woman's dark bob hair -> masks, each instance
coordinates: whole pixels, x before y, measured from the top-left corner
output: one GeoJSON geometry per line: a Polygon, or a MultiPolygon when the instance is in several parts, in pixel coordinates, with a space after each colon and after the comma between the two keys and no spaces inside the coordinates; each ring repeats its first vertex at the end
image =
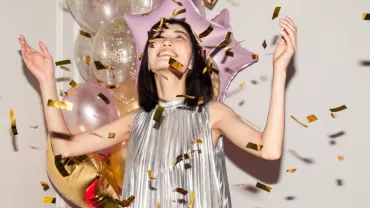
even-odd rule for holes
{"type": "MultiPolygon", "coordinates": [[[[194,96],[196,99],[185,99],[185,105],[189,107],[194,108],[198,105],[198,98],[202,96],[205,105],[213,98],[213,91],[211,78],[208,72],[203,74],[203,70],[206,65],[205,61],[201,54],[202,47],[198,45],[197,40],[193,33],[191,28],[185,21],[178,19],[171,19],[166,19],[166,22],[170,24],[177,24],[181,26],[186,30],[189,35],[191,42],[192,46],[193,58],[191,70],[188,71],[186,75],[185,88],[186,86],[186,95],[194,96]]],[[[157,89],[155,81],[154,73],[148,69],[148,51],[149,41],[147,41],[142,59],[139,73],[138,78],[138,84],[139,104],[141,108],[148,112],[154,109],[154,108],[158,103],[158,96],[157,89]]],[[[154,29],[159,27],[160,21],[151,28],[154,29]]]]}

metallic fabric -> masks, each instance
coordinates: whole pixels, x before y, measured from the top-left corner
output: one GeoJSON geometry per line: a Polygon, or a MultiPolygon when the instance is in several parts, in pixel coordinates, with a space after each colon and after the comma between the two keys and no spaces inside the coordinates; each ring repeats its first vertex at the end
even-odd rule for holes
{"type": "Polygon", "coordinates": [[[186,107],[183,100],[177,100],[169,102],[159,102],[159,105],[165,108],[162,116],[163,118],[159,127],[153,119],[157,106],[150,112],[139,111],[133,122],[128,147],[128,157],[126,163],[123,188],[121,199],[126,199],[131,195],[136,196],[131,208],[155,208],[159,202],[161,208],[188,208],[189,206],[191,192],[195,192],[195,197],[194,208],[230,208],[231,204],[230,193],[226,170],[222,136],[218,141],[216,148],[214,148],[212,143],[211,126],[209,115],[209,104],[193,109],[186,107]],[[183,159],[174,166],[174,162],[179,155],[188,153],[191,155],[190,159],[183,159]],[[176,188],[182,188],[188,191],[187,195],[183,195],[178,192],[172,192],[176,188]],[[203,143],[190,144],[192,140],[202,139],[203,143]],[[155,179],[149,179],[147,170],[151,170],[155,179]]]}

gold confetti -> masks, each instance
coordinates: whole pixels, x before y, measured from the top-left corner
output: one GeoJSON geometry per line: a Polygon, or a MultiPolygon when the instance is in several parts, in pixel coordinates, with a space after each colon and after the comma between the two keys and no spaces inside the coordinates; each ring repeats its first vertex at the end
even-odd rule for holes
{"type": "Polygon", "coordinates": [[[154,180],[152,179],[156,179],[153,175],[152,171],[150,170],[147,171],[149,179],[154,180]]]}
{"type": "Polygon", "coordinates": [[[59,61],[55,62],[56,66],[64,65],[69,64],[71,64],[71,61],[69,60],[61,60],[63,61],[59,61]]]}
{"type": "Polygon", "coordinates": [[[257,54],[253,54],[252,57],[254,60],[258,60],[259,59],[259,55],[257,54]]]}
{"type": "Polygon", "coordinates": [[[47,105],[48,107],[52,107],[61,109],[66,110],[72,110],[73,106],[73,104],[69,102],[65,101],[61,101],[53,100],[49,99],[47,105]]]}
{"type": "Polygon", "coordinates": [[[299,121],[293,116],[290,117],[297,122],[297,123],[306,128],[308,128],[308,126],[304,124],[299,121]]]}
{"type": "Polygon", "coordinates": [[[209,57],[206,61],[206,66],[203,70],[203,74],[208,71],[209,74],[213,74],[211,73],[214,72],[217,74],[220,72],[215,68],[213,67],[213,63],[214,61],[212,57],[209,57]]]}
{"type": "Polygon", "coordinates": [[[312,115],[307,116],[307,119],[309,123],[313,122],[317,120],[318,120],[316,116],[314,114],[310,114],[312,115]]]}
{"type": "Polygon", "coordinates": [[[190,199],[189,208],[193,208],[195,200],[195,192],[191,192],[191,193],[190,199]]]}
{"type": "Polygon", "coordinates": [[[183,97],[187,99],[195,99],[195,96],[185,95],[176,95],[176,97],[183,97]]]}
{"type": "Polygon", "coordinates": [[[140,53],[139,58],[140,61],[144,55],[144,53],[140,53]]]}
{"type": "Polygon", "coordinates": [[[173,191],[173,192],[177,192],[183,194],[181,195],[185,195],[189,192],[184,189],[179,187],[177,189],[176,187],[173,191]]]}
{"type": "Polygon", "coordinates": [[[234,53],[232,51],[228,50],[225,51],[226,55],[227,56],[234,57],[234,53]]]}
{"type": "Polygon", "coordinates": [[[344,160],[344,156],[338,156],[338,160],[340,161],[344,160]]]}
{"type": "Polygon", "coordinates": [[[204,98],[202,95],[200,98],[199,96],[198,103],[196,104],[200,105],[204,104],[204,98]]]}
{"type": "Polygon", "coordinates": [[[123,200],[121,201],[117,199],[114,199],[114,202],[119,205],[123,207],[127,207],[131,205],[133,202],[135,198],[134,196],[130,196],[127,200],[123,200]]]}
{"type": "Polygon", "coordinates": [[[363,20],[370,20],[370,13],[363,13],[362,21],[363,20]]]}
{"type": "Polygon", "coordinates": [[[191,146],[192,145],[196,143],[203,143],[203,140],[201,139],[195,139],[197,140],[192,140],[191,142],[191,146]]]}
{"type": "Polygon", "coordinates": [[[17,129],[16,126],[16,119],[13,119],[11,122],[11,126],[12,132],[14,136],[17,135],[18,135],[17,129]]]}
{"type": "Polygon", "coordinates": [[[10,109],[9,114],[10,121],[12,121],[14,118],[14,110],[12,109],[10,109]]]}
{"type": "Polygon", "coordinates": [[[235,184],[231,186],[237,186],[241,187],[250,186],[247,184],[235,184]]]}
{"type": "Polygon", "coordinates": [[[245,81],[243,82],[239,85],[240,88],[244,88],[245,85],[245,81]]]}
{"type": "Polygon", "coordinates": [[[114,138],[115,137],[115,133],[109,132],[108,137],[110,139],[114,138]]]}
{"type": "Polygon", "coordinates": [[[263,145],[259,144],[251,143],[253,142],[248,142],[248,145],[247,143],[246,148],[249,148],[257,151],[261,151],[263,147],[263,145]]]}
{"type": "Polygon", "coordinates": [[[209,24],[208,28],[200,34],[199,33],[199,37],[198,35],[199,39],[205,38],[206,37],[214,30],[214,26],[211,24],[209,24]]]}
{"type": "Polygon", "coordinates": [[[108,69],[114,69],[114,68],[108,65],[104,65],[102,62],[98,61],[94,61],[95,66],[97,70],[108,69]]]}
{"type": "Polygon", "coordinates": [[[155,112],[153,119],[154,120],[157,122],[161,122],[162,118],[162,115],[165,109],[164,107],[160,106],[158,106],[155,112]]]}
{"type": "Polygon", "coordinates": [[[37,126],[29,126],[30,128],[37,129],[39,125],[35,125],[37,126]]]}
{"type": "Polygon", "coordinates": [[[262,44],[263,48],[265,49],[267,46],[265,39],[262,44]]]}
{"type": "Polygon", "coordinates": [[[160,208],[160,203],[157,203],[157,207],[155,208],[160,208]]]}
{"type": "Polygon", "coordinates": [[[294,168],[290,169],[289,168],[286,172],[292,173],[296,171],[296,169],[294,168]]]}
{"type": "Polygon", "coordinates": [[[74,92],[70,91],[66,91],[65,94],[65,95],[72,96],[76,96],[78,95],[74,92]]]}
{"type": "Polygon", "coordinates": [[[331,108],[330,111],[333,112],[337,112],[347,109],[346,105],[343,105],[335,108],[331,108]]]}
{"type": "Polygon", "coordinates": [[[106,88],[109,89],[113,89],[118,88],[119,85],[117,84],[113,85],[106,85],[106,88]]]}
{"type": "Polygon", "coordinates": [[[85,63],[88,65],[90,65],[91,58],[88,54],[86,57],[85,63]]]}
{"type": "Polygon", "coordinates": [[[173,12],[172,17],[175,17],[181,14],[186,12],[186,9],[182,9],[176,12],[175,13],[176,10],[176,8],[173,12]]]}
{"type": "Polygon", "coordinates": [[[43,203],[54,203],[55,205],[56,201],[56,198],[52,197],[43,197],[43,203]]]}
{"type": "Polygon", "coordinates": [[[174,3],[180,6],[183,6],[181,2],[174,0],[172,0],[174,3]]]}
{"type": "Polygon", "coordinates": [[[177,157],[174,162],[174,166],[180,162],[181,161],[185,159],[190,159],[191,157],[192,156],[188,153],[184,154],[182,154],[178,156],[177,157]]]}
{"type": "Polygon", "coordinates": [[[230,32],[229,31],[226,35],[224,40],[217,46],[203,46],[206,48],[210,49],[219,48],[219,49],[227,47],[228,43],[229,44],[232,33],[230,32]]]}
{"type": "Polygon", "coordinates": [[[269,192],[270,192],[272,188],[268,186],[261,183],[257,182],[256,187],[266,191],[269,192]]]}
{"type": "Polygon", "coordinates": [[[49,189],[49,187],[48,183],[44,182],[40,182],[45,192],[46,191],[49,189]]]}
{"type": "Polygon", "coordinates": [[[71,70],[67,67],[63,65],[61,65],[60,68],[67,71],[69,71],[71,70]]]}
{"type": "Polygon", "coordinates": [[[337,114],[333,113],[331,113],[332,118],[336,118],[337,116],[337,114]]]}
{"type": "Polygon", "coordinates": [[[174,59],[172,58],[170,58],[169,61],[169,63],[172,67],[181,72],[182,70],[183,64],[182,64],[174,59]]]}
{"type": "Polygon", "coordinates": [[[281,7],[275,7],[274,12],[272,18],[272,20],[276,18],[277,17],[278,17],[281,7]]]}
{"type": "Polygon", "coordinates": [[[109,99],[103,94],[101,93],[100,92],[97,96],[103,100],[107,105],[110,103],[109,99]]]}
{"type": "Polygon", "coordinates": [[[79,30],[79,34],[88,38],[91,38],[91,35],[89,33],[82,30],[79,30]]]}
{"type": "Polygon", "coordinates": [[[77,89],[78,88],[78,84],[73,80],[72,81],[71,80],[69,84],[72,88],[77,89]]]}

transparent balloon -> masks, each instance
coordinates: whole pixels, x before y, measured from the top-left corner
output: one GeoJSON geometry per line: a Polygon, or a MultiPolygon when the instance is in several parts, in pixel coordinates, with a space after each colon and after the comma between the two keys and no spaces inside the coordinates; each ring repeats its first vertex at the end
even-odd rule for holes
{"type": "Polygon", "coordinates": [[[74,52],[75,61],[77,68],[79,71],[81,75],[86,82],[97,83],[99,82],[95,76],[92,66],[91,61],[91,49],[93,41],[94,38],[89,38],[85,36],[81,35],[78,35],[77,39],[76,37],[74,52]]]}
{"type": "Polygon", "coordinates": [[[136,80],[136,63],[137,57],[135,43],[131,34],[131,31],[122,17],[117,17],[110,23],[101,28],[93,41],[91,63],[93,67],[96,78],[101,81],[109,85],[121,84],[126,80],[136,80]],[[99,63],[102,67],[99,67],[99,63]]]}

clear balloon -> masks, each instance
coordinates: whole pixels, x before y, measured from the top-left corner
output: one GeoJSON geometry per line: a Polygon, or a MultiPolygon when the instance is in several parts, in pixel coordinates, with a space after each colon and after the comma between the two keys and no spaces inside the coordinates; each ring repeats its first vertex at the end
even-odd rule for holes
{"type": "Polygon", "coordinates": [[[124,17],[117,17],[110,23],[101,28],[94,39],[92,49],[92,64],[96,78],[101,81],[109,85],[121,84],[126,80],[132,80],[136,79],[136,63],[137,57],[135,44],[129,28],[123,18],[124,17]],[[96,62],[98,62],[104,66],[100,69],[96,62]]]}
{"type": "MultiPolygon", "coordinates": [[[[72,110],[63,110],[63,115],[66,123],[68,127],[72,134],[76,134],[94,129],[109,123],[117,119],[119,115],[116,104],[113,97],[112,93],[106,89],[96,84],[88,83],[80,83],[77,89],[72,88],[67,91],[77,94],[75,95],[77,96],[69,95],[64,96],[63,101],[67,101],[73,104],[72,110]],[[97,96],[101,93],[104,96],[102,100],[101,96],[97,96]],[[104,101],[104,97],[107,99],[108,104],[104,101]]],[[[109,135],[101,135],[106,137],[109,135]]]]}
{"type": "MultiPolygon", "coordinates": [[[[76,37],[74,52],[76,66],[84,80],[87,82],[95,83],[99,83],[94,73],[91,62],[91,49],[93,41],[94,38],[89,38],[82,35],[78,35],[77,39],[76,37]]],[[[84,31],[86,30],[81,29],[84,31]]]]}
{"type": "Polygon", "coordinates": [[[162,1],[163,0],[131,0],[131,6],[130,13],[144,13],[149,11],[153,8],[159,5],[162,1]]]}
{"type": "Polygon", "coordinates": [[[82,15],[82,6],[84,2],[85,1],[67,0],[66,1],[67,5],[71,14],[75,20],[79,25],[82,28],[84,28],[84,30],[92,35],[95,35],[96,31],[94,32],[87,24],[83,16],[82,15]]]}

